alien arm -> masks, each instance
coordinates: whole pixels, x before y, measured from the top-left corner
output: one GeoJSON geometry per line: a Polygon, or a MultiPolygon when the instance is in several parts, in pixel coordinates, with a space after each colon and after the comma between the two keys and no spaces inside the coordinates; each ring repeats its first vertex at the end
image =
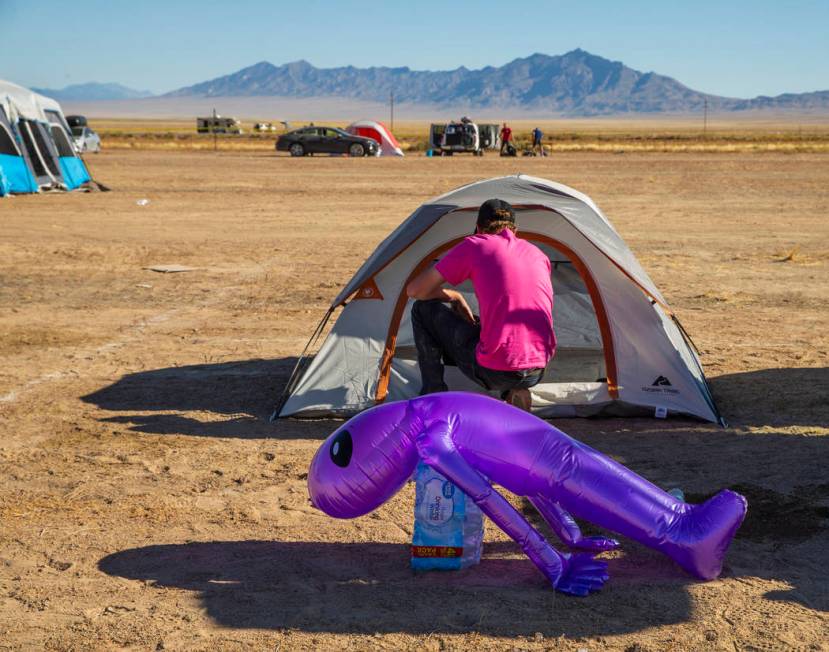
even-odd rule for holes
{"type": "Polygon", "coordinates": [[[417,447],[422,460],[445,476],[471,498],[485,514],[509,536],[518,543],[529,558],[558,590],[578,595],[585,595],[592,590],[600,589],[606,579],[606,564],[593,560],[591,555],[564,555],[555,550],[488,481],[463,458],[451,438],[451,426],[448,422],[440,421],[430,425],[417,436],[417,447]]]}
{"type": "Polygon", "coordinates": [[[617,540],[605,537],[597,536],[584,537],[578,525],[571,515],[558,503],[542,495],[529,497],[529,500],[561,541],[570,547],[596,553],[617,548],[619,544],[617,540]]]}

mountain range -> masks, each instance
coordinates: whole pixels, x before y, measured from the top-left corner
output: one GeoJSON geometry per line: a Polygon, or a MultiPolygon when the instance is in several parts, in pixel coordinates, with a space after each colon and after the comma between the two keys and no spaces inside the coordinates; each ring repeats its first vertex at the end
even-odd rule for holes
{"type": "Polygon", "coordinates": [[[94,111],[94,106],[145,111],[197,110],[209,110],[214,98],[222,98],[222,106],[246,101],[255,115],[270,101],[292,102],[302,113],[314,103],[322,103],[338,114],[350,105],[373,106],[387,105],[392,92],[396,103],[407,107],[407,112],[446,110],[529,113],[537,117],[700,113],[706,106],[711,113],[760,112],[829,114],[829,90],[745,99],[713,95],[694,90],[665,75],[637,70],[579,49],[559,55],[536,54],[514,60],[502,66],[472,70],[462,67],[448,71],[419,71],[404,67],[381,67],[359,68],[352,66],[322,69],[302,60],[277,66],[264,61],[226,75],[158,96],[114,83],[92,83],[72,85],[60,90],[34,89],[42,94],[75,104],[87,102],[83,110],[94,111]]]}
{"type": "Polygon", "coordinates": [[[34,91],[46,96],[51,97],[59,101],[77,101],[122,100],[144,98],[154,96],[151,92],[132,89],[117,83],[105,83],[91,82],[80,84],[70,85],[62,89],[49,89],[33,88],[34,91]]]}
{"type": "Polygon", "coordinates": [[[691,89],[670,77],[652,72],[644,73],[577,48],[562,55],[535,54],[514,60],[502,66],[472,70],[462,67],[449,71],[418,71],[405,67],[381,67],[359,68],[352,66],[322,69],[302,60],[278,66],[264,61],[227,75],[170,92],[162,97],[229,97],[274,96],[301,98],[334,97],[387,102],[392,92],[396,102],[450,107],[461,106],[473,108],[500,109],[517,108],[560,115],[583,116],[641,113],[686,113],[702,111],[707,102],[708,111],[723,112],[755,110],[821,112],[829,111],[829,91],[740,99],[707,94],[691,89]]]}

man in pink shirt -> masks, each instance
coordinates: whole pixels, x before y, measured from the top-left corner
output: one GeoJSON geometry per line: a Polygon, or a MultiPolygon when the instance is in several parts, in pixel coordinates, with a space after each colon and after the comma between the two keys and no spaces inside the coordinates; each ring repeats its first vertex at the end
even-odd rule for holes
{"type": "Polygon", "coordinates": [[[550,261],[545,254],[527,241],[516,237],[515,213],[509,203],[492,198],[480,206],[475,232],[453,248],[436,264],[423,272],[407,286],[407,295],[416,300],[412,308],[412,321],[422,381],[421,395],[449,389],[444,381],[444,361],[453,362],[467,376],[487,389],[500,391],[503,399],[526,410],[531,408],[530,388],[541,380],[545,367],[554,354],[556,343],[552,321],[553,298],[550,261]],[[475,317],[460,292],[442,287],[446,283],[456,286],[468,279],[472,281],[480,310],[480,319],[475,317]]]}

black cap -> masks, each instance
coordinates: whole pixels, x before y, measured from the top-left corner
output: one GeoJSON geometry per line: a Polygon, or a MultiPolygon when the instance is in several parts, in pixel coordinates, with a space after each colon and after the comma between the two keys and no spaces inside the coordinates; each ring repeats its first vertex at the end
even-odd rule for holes
{"type": "Polygon", "coordinates": [[[491,199],[484,202],[479,208],[476,226],[478,227],[485,228],[490,224],[497,221],[507,221],[515,224],[515,213],[513,208],[508,202],[498,199],[491,199]]]}

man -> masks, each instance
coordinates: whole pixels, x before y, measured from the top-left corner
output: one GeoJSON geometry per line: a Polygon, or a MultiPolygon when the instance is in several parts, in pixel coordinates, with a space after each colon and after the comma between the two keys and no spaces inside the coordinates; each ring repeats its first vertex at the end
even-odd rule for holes
{"type": "Polygon", "coordinates": [[[549,258],[535,246],[516,236],[515,214],[511,204],[492,198],[480,205],[475,232],[453,248],[436,264],[416,277],[407,287],[407,295],[416,300],[412,308],[412,321],[422,381],[421,395],[449,390],[444,381],[444,360],[451,360],[466,376],[487,389],[501,392],[501,398],[529,412],[531,405],[530,388],[541,380],[545,367],[554,354],[556,342],[552,322],[553,294],[549,258]],[[480,310],[480,320],[476,318],[460,292],[442,287],[445,282],[455,286],[468,279],[472,281],[480,310]]]}
{"type": "Polygon", "coordinates": [[[510,127],[504,122],[502,128],[500,132],[501,144],[500,154],[504,156],[505,149],[509,152],[509,146],[511,145],[512,137],[512,131],[510,127]]]}
{"type": "Polygon", "coordinates": [[[543,146],[542,144],[543,134],[539,127],[535,127],[532,133],[532,151],[535,152],[538,147],[539,154],[543,156],[544,154],[543,146]]]}

